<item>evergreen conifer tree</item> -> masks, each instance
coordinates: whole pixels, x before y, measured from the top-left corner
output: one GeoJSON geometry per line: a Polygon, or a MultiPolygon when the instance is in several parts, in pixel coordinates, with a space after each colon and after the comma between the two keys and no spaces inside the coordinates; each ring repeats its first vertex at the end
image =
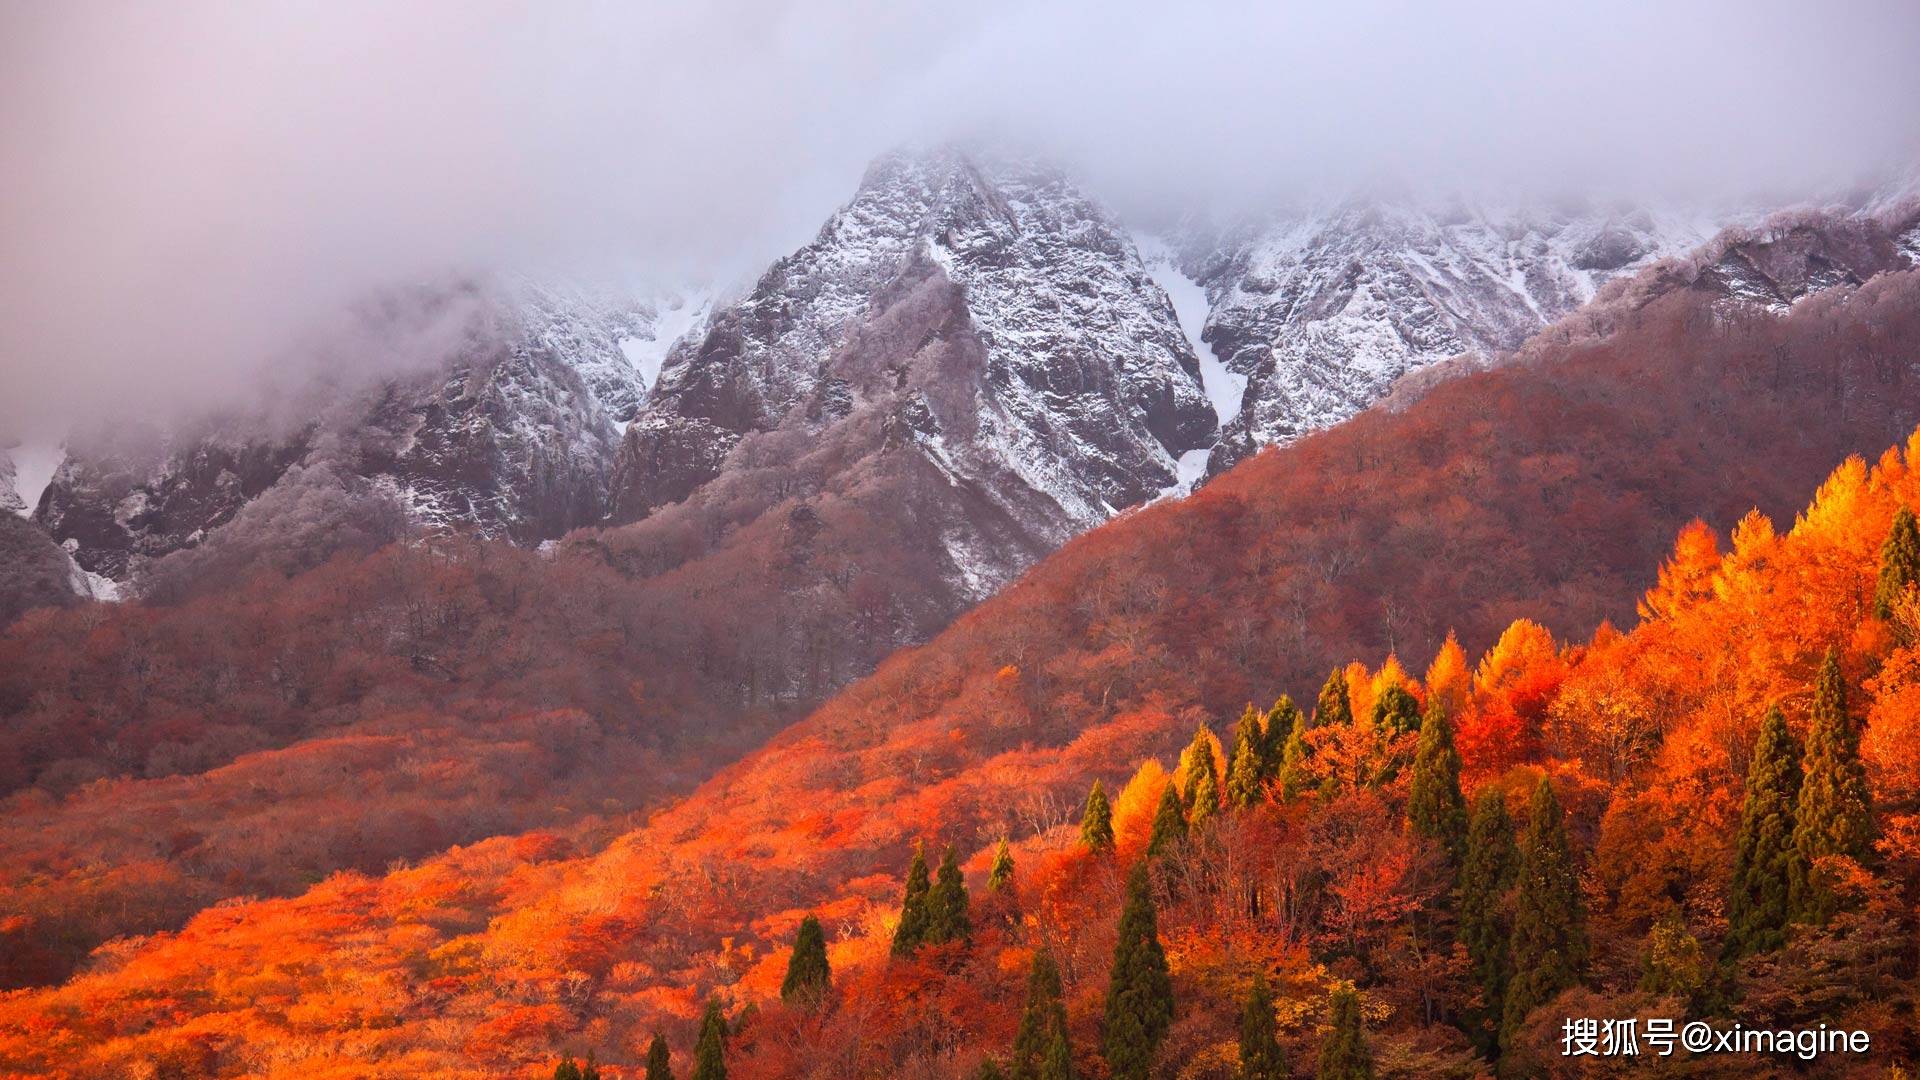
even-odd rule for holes
{"type": "Polygon", "coordinates": [[[1802,782],[1799,748],[1789,731],[1779,708],[1769,708],[1761,726],[1747,773],[1728,904],[1728,932],[1723,947],[1728,958],[1782,947],[1791,913],[1791,883],[1801,876],[1794,839],[1794,814],[1802,782]]]}
{"type": "Polygon", "coordinates": [[[1335,988],[1330,997],[1331,1030],[1322,1045],[1316,1074],[1317,1080],[1372,1080],[1375,1074],[1372,1056],[1364,1035],[1358,994],[1350,984],[1335,988]]]}
{"type": "Polygon", "coordinates": [[[1349,690],[1344,669],[1336,668],[1323,686],[1316,701],[1312,726],[1319,727],[1350,724],[1353,720],[1349,690]]]}
{"type": "Polygon", "coordinates": [[[1381,692],[1374,704],[1372,720],[1376,730],[1386,737],[1396,736],[1416,730],[1422,723],[1419,704],[1416,698],[1401,685],[1390,685],[1381,692]]]}
{"type": "Polygon", "coordinates": [[[1543,776],[1534,791],[1518,868],[1510,949],[1512,966],[1504,1003],[1501,1043],[1508,1046],[1528,1014],[1577,982],[1588,953],[1577,876],[1567,839],[1563,812],[1548,779],[1543,776]]]}
{"type": "Polygon", "coordinates": [[[573,1056],[569,1053],[564,1055],[554,1070],[553,1080],[582,1080],[582,1071],[573,1056]]]}
{"type": "Polygon", "coordinates": [[[1030,967],[1027,1002],[1017,1029],[1008,1072],[1010,1080],[1042,1080],[1050,1052],[1056,1040],[1065,1043],[1067,1019],[1059,970],[1050,953],[1042,950],[1035,953],[1030,967]]]}
{"type": "Polygon", "coordinates": [[[1891,618],[1894,603],[1908,587],[1920,585],[1920,527],[1912,510],[1903,506],[1896,513],[1888,536],[1881,550],[1881,560],[1875,594],[1875,613],[1880,619],[1891,618]]]}
{"type": "Polygon", "coordinates": [[[1147,861],[1136,864],[1128,880],[1106,1000],[1102,1050],[1114,1080],[1144,1080],[1150,1073],[1157,1051],[1170,1026],[1174,1009],[1169,966],[1157,933],[1157,918],[1150,890],[1147,861]]]}
{"type": "Polygon", "coordinates": [[[705,1009],[695,1051],[695,1064],[690,1080],[726,1080],[725,1050],[727,1038],[727,1024],[718,999],[710,998],[705,1009]]]}
{"type": "Polygon", "coordinates": [[[1302,714],[1289,696],[1282,694],[1268,712],[1262,729],[1263,739],[1261,759],[1262,765],[1260,780],[1264,784],[1279,778],[1284,764],[1285,748],[1302,714]]]}
{"type": "Polygon", "coordinates": [[[1096,780],[1090,791],[1084,808],[1080,835],[1081,843],[1091,851],[1110,851],[1114,843],[1111,805],[1101,782],[1096,780]]]}
{"type": "Polygon", "coordinates": [[[831,977],[823,929],[818,919],[809,913],[800,924],[781,990],[782,1001],[806,1005],[816,1004],[825,996],[830,986],[831,977]]]}
{"type": "Polygon", "coordinates": [[[1249,703],[1235,731],[1235,739],[1230,757],[1225,787],[1226,799],[1229,807],[1245,809],[1259,802],[1265,778],[1263,718],[1249,703]]]}
{"type": "Polygon", "coordinates": [[[1309,725],[1306,716],[1296,710],[1293,714],[1290,727],[1282,748],[1278,775],[1283,797],[1290,799],[1305,791],[1312,781],[1306,766],[1312,750],[1304,738],[1309,725]]]}
{"type": "Polygon", "coordinates": [[[972,928],[969,913],[969,897],[953,846],[949,844],[945,849],[929,899],[929,922],[926,940],[931,944],[970,940],[972,928]]]}
{"type": "Polygon", "coordinates": [[[655,1033],[650,1042],[645,1062],[644,1080],[674,1080],[670,1065],[670,1055],[667,1043],[660,1034],[655,1033]]]}
{"type": "Polygon", "coordinates": [[[1290,1075],[1277,1039],[1274,1005],[1263,974],[1256,972],[1243,1008],[1239,1045],[1240,1080],[1286,1080],[1290,1075]]]}
{"type": "MultiPolygon", "coordinates": [[[[1510,922],[1506,904],[1519,865],[1513,825],[1500,792],[1490,786],[1481,788],[1474,802],[1464,858],[1459,879],[1459,938],[1467,952],[1473,980],[1480,989],[1483,1003],[1480,1015],[1497,1027],[1503,1015],[1504,994],[1511,971],[1507,946],[1510,922]]],[[[1490,1046],[1490,1032],[1481,1032],[1483,1046],[1490,1046]]]]}
{"type": "Polygon", "coordinates": [[[1836,651],[1829,650],[1818,674],[1803,761],[1803,777],[1794,815],[1794,841],[1797,852],[1797,871],[1790,893],[1790,905],[1795,922],[1822,924],[1838,909],[1839,900],[1817,861],[1832,855],[1864,861],[1869,857],[1873,836],[1870,796],[1859,752],[1859,733],[1847,711],[1846,690],[1836,651]]]}
{"type": "Polygon", "coordinates": [[[1651,929],[1642,958],[1642,976],[1639,986],[1640,991],[1660,996],[1680,998],[1692,1006],[1703,998],[1712,972],[1699,940],[1689,931],[1678,906],[1669,906],[1651,929]]]}
{"type": "Polygon", "coordinates": [[[917,845],[909,868],[900,918],[892,943],[892,955],[899,957],[911,955],[927,938],[931,919],[929,874],[923,850],[917,845]]]}
{"type": "Polygon", "coordinates": [[[1437,842],[1446,853],[1456,871],[1464,861],[1469,824],[1466,804],[1460,783],[1461,761],[1453,740],[1452,726],[1444,705],[1437,697],[1421,725],[1421,737],[1414,761],[1408,807],[1409,823],[1416,834],[1437,842]]]}
{"type": "Polygon", "coordinates": [[[1072,1080],[1073,1074],[1070,1044],[1064,1028],[1054,1032],[1049,1043],[1042,1065],[1039,1080],[1072,1080]]]}
{"type": "Polygon", "coordinates": [[[1192,831],[1197,831],[1213,818],[1220,805],[1221,787],[1213,752],[1213,738],[1204,726],[1196,731],[1194,738],[1183,758],[1189,765],[1188,785],[1185,796],[1189,806],[1189,824],[1192,831]]]}
{"type": "Polygon", "coordinates": [[[1011,883],[1014,870],[1014,865],[1010,852],[1008,841],[1003,837],[998,844],[987,880],[987,888],[993,892],[998,892],[1008,887],[1011,883]]]}
{"type": "Polygon", "coordinates": [[[1160,855],[1174,845],[1185,840],[1188,834],[1186,811],[1175,783],[1170,780],[1164,789],[1153,820],[1147,851],[1148,856],[1160,855]]]}

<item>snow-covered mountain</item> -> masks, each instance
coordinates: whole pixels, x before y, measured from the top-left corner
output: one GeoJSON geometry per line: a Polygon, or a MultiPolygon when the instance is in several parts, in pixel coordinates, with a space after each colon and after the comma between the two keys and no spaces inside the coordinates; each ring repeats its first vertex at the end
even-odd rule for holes
{"type": "Polygon", "coordinates": [[[0,514],[25,514],[29,511],[24,494],[19,490],[20,486],[16,467],[8,448],[0,447],[0,514]]]}
{"type": "Polygon", "coordinates": [[[1221,362],[1240,399],[1210,456],[1209,473],[1219,473],[1257,448],[1337,423],[1371,404],[1408,373],[1463,352],[1491,355],[1513,349],[1533,333],[1590,300],[1604,283],[1705,242],[1718,230],[1712,220],[1652,212],[1487,210],[1457,205],[1441,208],[1371,200],[1350,200],[1321,210],[1276,216],[1257,222],[1182,230],[1171,241],[1181,271],[1205,290],[1210,305],[1203,336],[1221,362]]]}
{"type": "Polygon", "coordinates": [[[829,220],[812,243],[775,263],[746,297],[714,314],[704,333],[674,347],[651,401],[627,433],[615,486],[615,520],[636,520],[724,475],[749,435],[778,431],[822,432],[885,414],[884,438],[868,450],[910,445],[960,489],[990,502],[1024,534],[1021,551],[999,551],[956,521],[946,547],[955,571],[976,595],[1023,568],[1031,551],[1044,550],[1175,483],[1179,456],[1211,443],[1216,420],[1201,389],[1198,360],[1169,302],[1118,220],[1044,165],[944,150],[884,156],[871,167],[854,198],[829,220]]]}
{"type": "Polygon", "coordinates": [[[548,539],[605,516],[607,479],[620,435],[614,412],[634,408],[645,388],[621,346],[653,332],[655,313],[643,300],[617,305],[599,294],[460,284],[384,297],[350,339],[352,349],[404,351],[432,342],[432,355],[376,377],[354,381],[318,380],[275,409],[207,416],[169,428],[121,420],[74,431],[35,517],[88,571],[123,579],[137,561],[196,546],[254,500],[291,482],[341,488],[351,497],[395,501],[421,526],[466,527],[524,542],[548,539]]]}
{"type": "Polygon", "coordinates": [[[119,420],[72,433],[66,458],[29,511],[86,571],[122,580],[137,562],[199,545],[270,491],[283,518],[310,499],[386,501],[415,527],[463,529],[535,544],[582,526],[641,522],[678,503],[732,508],[704,529],[737,529],[778,500],[739,501],[754,484],[799,500],[860,482],[914,501],[916,520],[901,523],[961,596],[977,599],[1071,536],[1147,499],[1183,492],[1262,446],[1336,423],[1402,388],[1443,376],[1451,357],[1498,358],[1590,302],[1691,250],[1684,277],[1655,283],[1717,289],[1734,300],[1774,307],[1920,253],[1920,234],[1887,226],[1913,198],[1891,188],[1859,202],[1860,237],[1827,224],[1795,233],[1789,220],[1715,236],[1717,216],[1614,209],[1500,210],[1354,199],[1307,212],[1137,236],[1058,171],[1034,162],[950,149],[884,155],[811,243],[780,259],[731,303],[699,288],[658,294],[543,281],[443,285],[383,297],[349,347],[382,355],[434,342],[427,358],[355,380],[322,379],[270,413],[206,417],[168,429],[119,420]]]}

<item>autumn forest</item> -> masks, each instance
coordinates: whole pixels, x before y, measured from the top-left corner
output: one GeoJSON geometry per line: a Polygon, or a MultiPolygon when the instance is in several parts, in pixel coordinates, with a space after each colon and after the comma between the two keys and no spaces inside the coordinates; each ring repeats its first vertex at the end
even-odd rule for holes
{"type": "MultiPolygon", "coordinates": [[[[1602,1076],[1906,1076],[1920,1058],[1920,395],[1920,272],[1891,272],[1769,313],[1690,287],[1630,293],[1512,358],[1253,457],[1184,498],[1158,500],[1081,536],[923,643],[888,653],[894,596],[883,544],[795,557],[791,529],[731,530],[713,519],[581,531],[541,552],[475,536],[340,534],[323,556],[293,559],[272,544],[221,550],[221,567],[125,602],[32,610],[0,633],[0,1073],[25,1077],[1009,1078],[1013,1080],[1602,1076]],[[1813,1058],[1748,1049],[1605,1057],[1570,1053],[1568,1022],[1653,1019],[1757,1029],[1861,1029],[1871,1048],[1813,1058]],[[779,598],[752,592],[803,573],[817,584],[779,598]],[[730,536],[725,560],[691,558],[702,537],[730,536]],[[635,564],[678,543],[672,569],[635,564]]],[[[809,511],[832,536],[871,531],[858,503],[818,497],[809,511]]]]}

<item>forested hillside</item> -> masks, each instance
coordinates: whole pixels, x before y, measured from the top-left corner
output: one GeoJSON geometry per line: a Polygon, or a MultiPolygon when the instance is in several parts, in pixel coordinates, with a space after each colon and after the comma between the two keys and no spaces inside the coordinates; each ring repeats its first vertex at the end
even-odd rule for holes
{"type": "MultiPolygon", "coordinates": [[[[706,999],[723,1003],[731,1075],[965,1075],[1012,1052],[1036,955],[1058,965],[1065,1021],[1047,1036],[1093,1077],[1118,1053],[1226,1076],[1251,976],[1263,971],[1280,1049],[1305,1072],[1333,1016],[1392,1075],[1473,1074],[1496,1046],[1508,1058],[1547,1046],[1535,1007],[1565,990],[1597,1010],[1641,1008],[1638,992],[1779,1019],[1866,1014],[1898,1049],[1911,883],[1904,547],[1889,543],[1897,507],[1920,505],[1908,457],[1842,465],[1792,531],[1775,529],[1847,454],[1903,441],[1915,423],[1915,275],[1892,273],[1769,316],[1679,291],[1639,307],[1611,334],[1441,385],[1420,401],[1257,456],[1188,499],[1149,507],[1079,539],[925,647],[909,651],[635,829],[616,821],[487,840],[411,865],[334,874],[297,897],[213,906],[179,931],[108,944],[65,986],[15,993],[0,1004],[1,1061],[51,1075],[550,1075],[561,1052],[594,1052],[607,1075],[635,1076],[657,1028],[685,1074],[706,999]],[[1839,848],[1807,839],[1790,904],[1729,924],[1741,782],[1771,705],[1825,786],[1873,792],[1867,817],[1840,805],[1839,848]],[[1539,894],[1487,889],[1477,925],[1459,888],[1476,848],[1457,825],[1468,800],[1491,815],[1490,791],[1525,828],[1515,858],[1554,861],[1539,894]],[[1172,1007],[1116,1050],[1103,1012],[1120,925],[1143,993],[1172,1007]],[[819,918],[833,991],[816,1007],[776,1005],[805,915],[819,918]],[[917,844],[930,865],[955,851],[901,934],[901,877],[917,844]],[[1532,962],[1521,921],[1581,930],[1559,968],[1532,962]],[[1080,819],[1094,780],[1111,792],[1112,845],[1080,819]],[[1159,819],[1163,836],[1144,885],[1123,900],[1159,819]],[[1541,979],[1488,986],[1505,956],[1541,979]],[[1653,927],[1679,958],[1641,961],[1653,927]],[[986,887],[1004,837],[1013,877],[986,887]],[[1458,799],[1442,745],[1445,730],[1460,755],[1458,799]]],[[[256,701],[284,746],[192,780],[121,781],[13,796],[14,943],[85,912],[72,940],[119,930],[156,894],[207,897],[289,886],[275,858],[222,874],[236,859],[421,799],[480,831],[634,793],[675,779],[608,723],[653,699],[626,676],[616,578],[486,547],[397,550],[304,574],[245,624],[197,605],[35,614],[8,636],[9,712],[16,733],[102,694],[124,718],[96,756],[214,699],[221,665],[199,660],[219,626],[256,701]],[[487,748],[530,769],[516,795],[475,806],[457,777],[487,748]],[[429,678],[472,689],[467,708],[431,722],[408,712],[429,678]],[[412,787],[354,780],[353,755],[397,755],[412,787]],[[237,830],[248,796],[309,792],[237,830]],[[540,661],[554,635],[590,646],[564,668],[540,661]],[[343,597],[382,596],[389,624],[368,624],[343,597]],[[168,844],[177,812],[222,824],[168,844]],[[181,785],[183,811],[165,811],[156,783],[181,785]],[[288,705],[288,685],[335,711],[288,705]],[[275,606],[302,595],[328,618],[275,606]],[[512,603],[538,620],[487,614],[512,603]]],[[[288,863],[318,874],[327,862],[294,844],[288,863]]]]}

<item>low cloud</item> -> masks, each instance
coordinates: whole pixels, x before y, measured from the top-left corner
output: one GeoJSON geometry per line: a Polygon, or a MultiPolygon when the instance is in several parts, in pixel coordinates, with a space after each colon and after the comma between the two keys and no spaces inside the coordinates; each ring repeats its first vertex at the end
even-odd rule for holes
{"type": "Polygon", "coordinates": [[[0,6],[0,428],[29,434],[109,409],[165,410],[241,394],[296,341],[372,290],[486,269],[672,280],[747,272],[809,237],[878,150],[903,142],[982,137],[1021,141],[1064,159],[1125,210],[1151,214],[1207,204],[1258,206],[1310,193],[1388,182],[1499,193],[1714,199],[1828,189],[1912,160],[1920,139],[1920,10],[1905,2],[1536,5],[1035,3],[389,4],[77,3],[0,6]]]}

